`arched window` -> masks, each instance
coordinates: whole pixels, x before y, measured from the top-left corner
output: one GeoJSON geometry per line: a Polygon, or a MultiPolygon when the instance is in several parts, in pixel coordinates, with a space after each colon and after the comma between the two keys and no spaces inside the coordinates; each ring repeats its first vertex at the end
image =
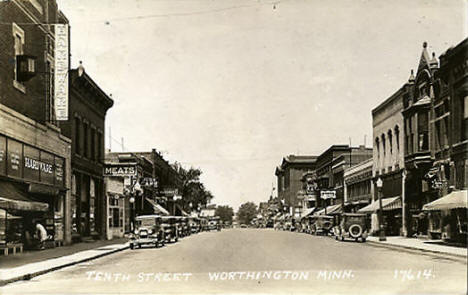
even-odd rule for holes
{"type": "Polygon", "coordinates": [[[385,138],[385,134],[383,134],[381,135],[382,145],[383,154],[385,157],[386,151],[386,145],[385,138]]]}
{"type": "Polygon", "coordinates": [[[397,124],[394,128],[394,132],[396,144],[397,153],[399,152],[400,148],[400,134],[399,136],[400,131],[398,126],[397,124]]]}
{"type": "Polygon", "coordinates": [[[393,139],[392,130],[389,130],[388,133],[388,141],[390,154],[394,153],[393,152],[393,139]]]}

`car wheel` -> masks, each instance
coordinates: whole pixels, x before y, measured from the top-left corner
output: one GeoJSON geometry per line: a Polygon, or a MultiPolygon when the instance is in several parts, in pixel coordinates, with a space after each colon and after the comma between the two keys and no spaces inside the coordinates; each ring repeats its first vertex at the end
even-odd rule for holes
{"type": "Polygon", "coordinates": [[[366,242],[366,238],[362,238],[362,242],[365,243],[366,242]]]}
{"type": "Polygon", "coordinates": [[[338,240],[338,236],[335,235],[335,240],[338,240]]]}
{"type": "Polygon", "coordinates": [[[129,246],[131,250],[134,250],[134,245],[132,242],[129,246]]]}
{"type": "Polygon", "coordinates": [[[343,235],[340,236],[341,241],[344,241],[345,239],[343,235]]]}

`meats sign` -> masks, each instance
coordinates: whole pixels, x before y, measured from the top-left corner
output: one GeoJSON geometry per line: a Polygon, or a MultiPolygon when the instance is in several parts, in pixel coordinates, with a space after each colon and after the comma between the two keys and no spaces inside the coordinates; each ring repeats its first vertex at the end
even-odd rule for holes
{"type": "Polygon", "coordinates": [[[133,165],[106,165],[104,169],[104,176],[119,176],[123,177],[130,176],[136,176],[137,174],[137,170],[135,166],[133,165]]]}

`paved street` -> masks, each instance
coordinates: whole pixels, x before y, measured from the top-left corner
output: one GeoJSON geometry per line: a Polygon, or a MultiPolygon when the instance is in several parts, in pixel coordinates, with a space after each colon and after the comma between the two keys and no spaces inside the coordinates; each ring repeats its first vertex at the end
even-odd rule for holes
{"type": "Polygon", "coordinates": [[[280,231],[255,229],[231,229],[218,232],[206,232],[182,239],[179,243],[167,245],[159,249],[150,248],[135,250],[127,250],[98,259],[37,277],[29,281],[18,282],[3,287],[2,294],[119,293],[123,294],[168,293],[175,294],[188,293],[294,293],[335,294],[339,293],[356,294],[466,294],[466,264],[458,260],[398,251],[355,242],[340,242],[328,237],[319,237],[303,234],[280,231]]]}

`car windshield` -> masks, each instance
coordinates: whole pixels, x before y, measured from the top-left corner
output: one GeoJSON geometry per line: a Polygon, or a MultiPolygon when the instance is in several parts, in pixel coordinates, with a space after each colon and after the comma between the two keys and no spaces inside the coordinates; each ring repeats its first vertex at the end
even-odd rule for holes
{"type": "Polygon", "coordinates": [[[153,218],[149,219],[143,219],[137,220],[137,226],[152,226],[156,224],[155,219],[153,218]]]}
{"type": "Polygon", "coordinates": [[[348,218],[347,216],[348,222],[357,223],[362,223],[364,221],[363,217],[355,216],[349,216],[348,218]]]}

